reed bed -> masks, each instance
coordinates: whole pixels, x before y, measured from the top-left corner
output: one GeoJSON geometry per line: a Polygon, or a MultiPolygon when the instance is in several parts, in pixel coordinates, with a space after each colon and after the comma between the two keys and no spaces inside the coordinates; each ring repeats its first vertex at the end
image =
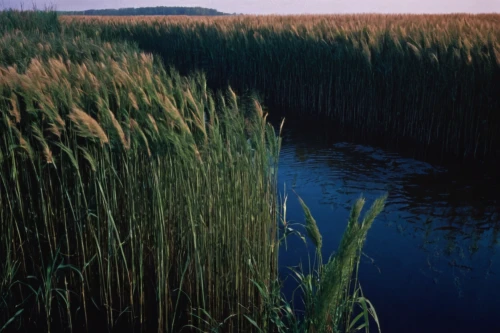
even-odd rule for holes
{"type": "Polygon", "coordinates": [[[319,116],[330,118],[342,126],[348,126],[364,137],[378,136],[404,150],[414,146],[420,151],[432,151],[443,157],[453,156],[462,159],[497,161],[500,156],[500,134],[496,129],[500,123],[500,16],[496,14],[471,15],[465,14],[443,15],[365,15],[242,16],[203,18],[177,17],[62,17],[62,25],[77,29],[90,35],[98,34],[106,40],[122,39],[136,42],[143,49],[159,54],[167,64],[175,65],[183,75],[201,69],[206,73],[209,84],[215,87],[232,86],[238,93],[256,89],[270,108],[290,114],[308,117],[319,116]]]}
{"type": "Polygon", "coordinates": [[[57,16],[50,13],[0,12],[3,34],[0,40],[0,331],[49,331],[87,332],[92,330],[166,332],[190,331],[233,332],[352,332],[362,328],[369,332],[370,315],[378,322],[373,307],[362,297],[356,277],[361,250],[369,227],[383,206],[383,198],[377,201],[360,224],[358,220],[364,201],[360,200],[353,209],[339,252],[324,264],[321,255],[321,234],[305,203],[305,231],[317,249],[316,264],[310,272],[296,272],[308,311],[305,318],[298,317],[281,291],[277,272],[279,245],[287,236],[286,204],[281,209],[277,197],[277,165],[281,139],[269,122],[258,99],[249,94],[239,98],[231,88],[216,92],[208,90],[206,77],[199,72],[182,77],[174,68],[166,69],[158,59],[123,41],[102,41],[99,29],[92,35],[82,33],[84,27],[59,25],[57,16]]]}
{"type": "Polygon", "coordinates": [[[151,56],[126,45],[110,44],[84,38],[66,39],[65,35],[42,35],[39,31],[27,32],[16,30],[4,35],[1,42],[0,93],[0,322],[14,329],[18,323],[26,323],[25,329],[46,331],[90,329],[104,325],[111,329],[125,325],[149,331],[177,331],[187,324],[206,330],[211,328],[207,316],[219,324],[229,317],[224,329],[243,332],[249,323],[242,315],[248,316],[264,327],[260,314],[262,300],[252,280],[268,284],[276,277],[276,168],[279,140],[257,101],[242,103],[231,90],[218,94],[208,91],[203,74],[182,77],[172,70],[166,70],[151,56]]]}

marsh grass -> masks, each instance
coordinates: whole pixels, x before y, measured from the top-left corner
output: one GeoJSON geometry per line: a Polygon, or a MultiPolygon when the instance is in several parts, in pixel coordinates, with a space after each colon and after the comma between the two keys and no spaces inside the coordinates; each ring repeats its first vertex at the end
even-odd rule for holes
{"type": "MultiPolygon", "coordinates": [[[[335,329],[349,331],[371,312],[353,277],[366,233],[381,205],[375,206],[360,225],[356,220],[363,203],[356,205],[338,254],[324,265],[321,255],[321,234],[307,206],[302,202],[307,217],[305,227],[317,249],[316,270],[308,275],[296,275],[310,283],[301,285],[309,310],[306,322],[297,318],[293,309],[281,295],[277,271],[279,246],[287,237],[278,231],[277,165],[281,141],[279,135],[268,122],[259,101],[250,95],[240,99],[231,88],[214,93],[208,89],[205,75],[197,73],[182,77],[175,69],[166,69],[154,56],[141,52],[135,46],[120,42],[107,43],[95,36],[84,36],[79,29],[60,26],[51,13],[4,12],[0,14],[1,22],[9,22],[0,41],[0,330],[53,331],[127,330],[169,332],[184,330],[237,332],[254,331],[321,331],[335,329]],[[350,320],[355,302],[364,305],[363,316],[350,320]]],[[[287,226],[284,208],[281,221],[287,226]]]]}
{"type": "Polygon", "coordinates": [[[220,87],[231,86],[240,92],[258,90],[267,105],[288,115],[311,117],[327,117],[342,126],[350,126],[361,137],[382,137],[384,142],[405,151],[411,149],[442,158],[449,157],[491,161],[499,159],[500,135],[496,129],[500,123],[500,27],[498,14],[469,15],[465,14],[441,15],[366,15],[355,15],[245,16],[205,18],[169,17],[63,17],[62,24],[92,35],[97,32],[105,39],[134,41],[143,49],[159,54],[167,64],[173,64],[184,74],[197,70],[204,70],[211,86],[220,87]]]}
{"type": "Polygon", "coordinates": [[[260,315],[244,305],[252,304],[258,310],[262,300],[251,279],[270,281],[275,275],[277,257],[275,253],[275,169],[279,148],[279,138],[267,123],[258,102],[242,104],[232,91],[214,94],[207,89],[205,78],[200,74],[182,77],[173,70],[167,70],[151,56],[140,52],[132,46],[105,43],[83,37],[44,34],[26,29],[4,34],[0,75],[1,144],[0,153],[0,260],[2,267],[0,282],[0,306],[2,323],[11,328],[24,322],[30,330],[76,330],[75,321],[87,328],[104,324],[110,329],[128,323],[143,330],[176,331],[188,323],[205,329],[204,311],[209,311],[213,319],[219,322],[228,317],[224,329],[242,332],[248,323],[242,319],[245,314],[260,322],[260,315]],[[22,52],[33,57],[28,60],[17,56],[22,52]]]}
{"type": "MultiPolygon", "coordinates": [[[[269,326],[260,327],[254,322],[247,318],[259,332],[267,332],[269,327],[273,327],[276,332],[356,332],[363,331],[367,332],[381,331],[379,320],[373,304],[364,296],[358,278],[360,260],[367,233],[376,218],[384,208],[387,195],[375,200],[360,222],[361,213],[365,204],[363,196],[357,200],[351,210],[347,225],[337,251],[324,263],[321,248],[321,234],[317,224],[305,202],[299,197],[299,201],[304,211],[305,221],[302,226],[315,251],[313,260],[309,259],[308,267],[304,268],[302,264],[296,267],[290,267],[290,275],[295,281],[297,286],[290,300],[290,295],[283,295],[280,291],[282,282],[277,280],[269,287],[258,281],[254,281],[266,303],[266,318],[269,326]],[[302,304],[295,304],[295,296],[297,292],[302,304]]],[[[284,207],[281,211],[281,219],[284,225],[290,225],[286,220],[286,196],[283,202],[284,207]]],[[[287,235],[299,236],[307,244],[306,239],[296,230],[287,235]]]]}

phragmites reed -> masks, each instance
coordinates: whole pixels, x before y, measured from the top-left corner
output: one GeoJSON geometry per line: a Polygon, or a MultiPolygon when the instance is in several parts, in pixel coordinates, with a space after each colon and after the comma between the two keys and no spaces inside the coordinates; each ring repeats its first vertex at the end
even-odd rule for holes
{"type": "MultiPolygon", "coordinates": [[[[361,254],[367,233],[376,217],[383,209],[387,196],[376,199],[360,223],[359,217],[366,201],[363,197],[356,201],[351,211],[347,226],[337,251],[324,264],[321,252],[316,249],[314,263],[305,271],[301,268],[292,270],[302,294],[302,298],[305,308],[303,317],[300,321],[292,314],[279,310],[279,315],[285,318],[282,322],[289,325],[288,330],[292,332],[355,332],[361,330],[371,332],[370,323],[375,322],[380,332],[380,326],[378,318],[372,305],[362,294],[358,279],[358,272],[361,254]],[[354,311],[357,305],[361,305],[359,310],[354,311]]],[[[299,200],[305,215],[305,228],[309,238],[315,246],[321,245],[318,240],[321,235],[308,207],[299,196],[299,200]]],[[[289,306],[288,302],[280,298],[284,308],[289,306]]],[[[265,293],[269,298],[271,293],[265,293]]]]}
{"type": "MultiPolygon", "coordinates": [[[[364,117],[345,112],[358,99],[361,86],[356,80],[378,71],[380,32],[376,27],[360,31],[358,24],[347,21],[348,31],[338,26],[330,33],[315,28],[318,22],[331,29],[323,18],[313,17],[292,28],[286,19],[248,18],[211,21],[205,18],[194,21],[176,18],[169,21],[100,19],[58,20],[56,13],[7,11],[0,13],[0,225],[0,331],[17,328],[28,331],[59,331],[96,330],[176,332],[191,329],[204,332],[286,331],[295,326],[295,332],[323,332],[348,323],[357,294],[351,295],[351,280],[368,229],[384,203],[379,199],[360,225],[358,221],[364,201],[356,203],[338,253],[324,265],[321,256],[322,238],[317,224],[304,202],[300,199],[306,218],[305,230],[316,248],[316,277],[304,276],[302,286],[307,303],[306,320],[298,320],[289,306],[283,305],[278,282],[277,167],[281,140],[269,123],[257,97],[245,102],[227,85],[227,77],[242,79],[241,87],[258,85],[266,95],[295,106],[308,104],[324,113],[330,106],[347,121],[364,117]],[[193,66],[203,63],[210,68],[207,76],[193,72],[187,77],[172,69],[166,69],[156,56],[140,51],[135,44],[182,63],[181,58],[193,66]],[[264,65],[250,69],[256,75],[239,75],[250,71],[239,62],[251,53],[264,65]],[[308,59],[319,72],[309,72],[308,65],[295,71],[287,65],[305,63],[296,59],[308,59]],[[195,55],[185,51],[202,36],[208,39],[195,55]],[[224,82],[224,90],[213,94],[206,81],[224,82]],[[329,67],[320,69],[324,53],[334,57],[329,67]],[[134,45],[123,42],[128,38],[139,38],[134,45]],[[345,61],[347,72],[336,65],[345,61]],[[268,59],[281,59],[278,65],[268,59]]],[[[450,49],[438,61],[464,61],[450,49]]],[[[400,35],[395,37],[401,47],[399,56],[406,57],[408,50],[400,35]]],[[[417,112],[411,125],[421,120],[417,112]]],[[[367,98],[376,93],[368,90],[367,98]]]]}
{"type": "Polygon", "coordinates": [[[500,125],[500,45],[500,20],[498,14],[402,15],[361,14],[355,15],[249,16],[206,17],[61,17],[62,24],[70,29],[74,27],[92,36],[98,29],[100,37],[111,40],[123,39],[135,42],[142,48],[162,56],[165,63],[174,64],[183,74],[201,69],[206,72],[207,80],[212,87],[232,87],[236,93],[256,90],[273,112],[311,117],[319,116],[333,120],[328,126],[340,125],[357,138],[368,139],[375,138],[384,144],[425,157],[471,159],[495,162],[500,158],[500,132],[494,129],[500,125]]]}
{"type": "Polygon", "coordinates": [[[76,125],[76,129],[82,137],[93,138],[98,139],[102,145],[103,145],[109,142],[107,135],[104,131],[100,126],[98,122],[85,112],[74,105],[68,117],[76,125]]]}
{"type": "Polygon", "coordinates": [[[319,253],[321,253],[322,245],[322,237],[317,225],[317,224],[305,202],[300,198],[299,197],[299,201],[301,205],[305,215],[305,228],[308,236],[311,240],[319,253]]]}
{"type": "MultiPolygon", "coordinates": [[[[21,327],[28,331],[72,331],[82,327],[89,331],[94,329],[176,332],[188,326],[207,331],[222,323],[227,331],[248,331],[252,325],[245,319],[250,316],[259,326],[267,322],[261,311],[265,301],[252,281],[260,280],[267,286],[277,277],[276,224],[276,169],[280,138],[252,103],[242,103],[234,92],[220,93],[221,101],[208,89],[204,76],[197,73],[184,78],[172,69],[166,70],[157,58],[125,43],[106,43],[95,37],[86,37],[71,30],[55,28],[48,34],[17,18],[25,13],[0,12],[0,21],[11,24],[0,39],[0,221],[0,330],[21,327]],[[249,124],[253,131],[247,132],[242,124],[249,124]]],[[[38,12],[26,18],[36,22],[38,12]]]]}
{"type": "Polygon", "coordinates": [[[352,209],[346,230],[343,235],[342,239],[337,252],[324,266],[321,272],[319,287],[315,296],[314,311],[311,315],[311,324],[314,331],[325,331],[329,327],[333,327],[339,323],[346,323],[350,316],[353,307],[345,300],[349,299],[348,295],[351,291],[352,286],[357,287],[357,273],[355,277],[354,275],[357,271],[362,249],[367,233],[376,217],[382,212],[387,196],[379,198],[375,201],[361,222],[357,221],[365,202],[363,198],[358,199],[352,209]]]}

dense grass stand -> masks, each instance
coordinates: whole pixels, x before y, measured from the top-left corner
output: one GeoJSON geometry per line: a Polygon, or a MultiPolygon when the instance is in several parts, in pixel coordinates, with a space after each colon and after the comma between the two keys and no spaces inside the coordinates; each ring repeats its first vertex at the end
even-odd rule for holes
{"type": "Polygon", "coordinates": [[[204,74],[179,75],[174,69],[166,70],[158,59],[123,41],[105,41],[99,36],[106,25],[61,24],[54,13],[9,11],[0,14],[0,181],[0,331],[90,331],[94,329],[176,332],[180,330],[219,331],[342,332],[361,327],[369,328],[369,314],[377,321],[372,307],[361,294],[355,278],[361,249],[368,229],[383,205],[383,199],[377,201],[362,222],[357,222],[364,201],[356,203],[338,254],[324,263],[320,255],[321,235],[306,205],[306,231],[319,251],[312,271],[300,273],[307,310],[306,317],[299,320],[281,293],[277,272],[279,245],[285,235],[278,228],[279,223],[287,224],[285,211],[278,202],[276,171],[281,139],[269,123],[258,100],[249,96],[241,100],[230,88],[217,92],[209,91],[204,74]],[[359,304],[363,317],[352,310],[359,304]]]}

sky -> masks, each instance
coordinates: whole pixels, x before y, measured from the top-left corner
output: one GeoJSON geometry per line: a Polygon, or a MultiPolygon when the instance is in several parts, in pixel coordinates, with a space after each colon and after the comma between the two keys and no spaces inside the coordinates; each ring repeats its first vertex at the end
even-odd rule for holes
{"type": "Polygon", "coordinates": [[[197,6],[211,8],[228,13],[257,14],[273,14],[340,13],[452,13],[460,12],[471,13],[489,13],[493,12],[500,13],[500,0],[145,0],[141,1],[137,0],[0,0],[0,8],[19,8],[22,3],[24,9],[31,9],[34,3],[40,8],[51,6],[63,11],[94,9],[137,7],[172,6],[197,6]]]}

